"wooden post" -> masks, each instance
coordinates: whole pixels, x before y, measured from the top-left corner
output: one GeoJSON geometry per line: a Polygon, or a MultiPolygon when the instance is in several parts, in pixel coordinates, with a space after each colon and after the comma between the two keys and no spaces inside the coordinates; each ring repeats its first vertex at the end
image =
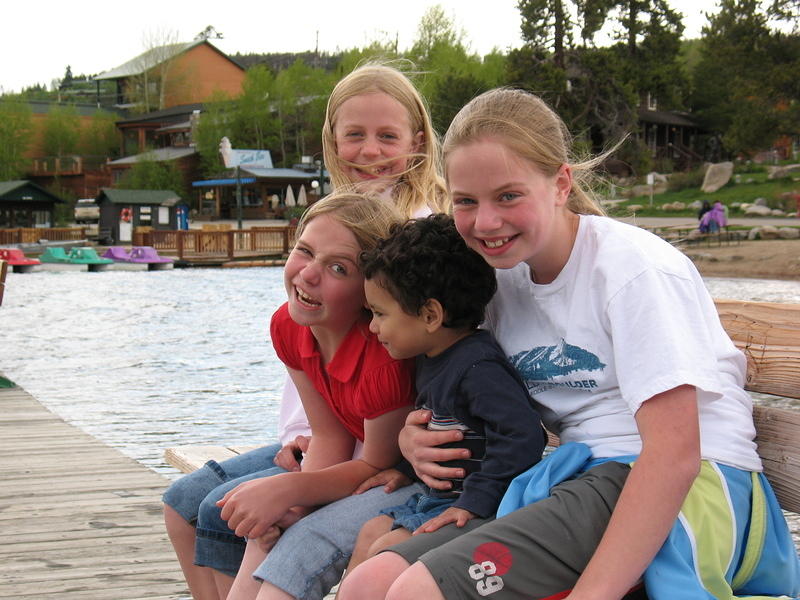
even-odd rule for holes
{"type": "Polygon", "coordinates": [[[178,258],[183,261],[184,255],[184,231],[176,231],[177,239],[177,248],[178,258]]]}
{"type": "Polygon", "coordinates": [[[229,230],[226,237],[228,246],[227,251],[228,259],[231,260],[234,258],[234,252],[235,236],[234,238],[235,231],[229,230]]]}
{"type": "Polygon", "coordinates": [[[283,236],[283,253],[284,255],[288,254],[289,250],[289,233],[288,227],[284,227],[282,232],[283,236]]]}
{"type": "Polygon", "coordinates": [[[2,305],[2,301],[5,288],[5,284],[7,273],[7,262],[0,259],[0,305],[2,305]]]}

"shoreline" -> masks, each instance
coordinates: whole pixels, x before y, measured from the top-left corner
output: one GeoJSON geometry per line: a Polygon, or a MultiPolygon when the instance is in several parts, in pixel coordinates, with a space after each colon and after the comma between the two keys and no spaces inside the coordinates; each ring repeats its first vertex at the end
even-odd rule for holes
{"type": "Polygon", "coordinates": [[[691,259],[703,277],[730,277],[760,279],[773,279],[793,281],[800,281],[800,240],[755,240],[719,246],[694,245],[678,248],[691,259]]]}

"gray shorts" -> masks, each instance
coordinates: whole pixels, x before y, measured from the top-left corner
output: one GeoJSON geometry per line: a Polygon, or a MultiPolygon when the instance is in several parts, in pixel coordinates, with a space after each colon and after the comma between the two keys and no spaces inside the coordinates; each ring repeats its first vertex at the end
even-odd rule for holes
{"type": "Polygon", "coordinates": [[[477,600],[490,596],[494,600],[547,598],[571,589],[590,559],[602,536],[630,470],[627,464],[609,462],[600,465],[573,479],[554,486],[549,497],[520,509],[500,519],[485,521],[474,520],[469,522],[472,526],[459,529],[451,525],[430,533],[415,536],[389,549],[399,554],[410,563],[420,560],[431,573],[445,598],[473,598],[477,600]]]}

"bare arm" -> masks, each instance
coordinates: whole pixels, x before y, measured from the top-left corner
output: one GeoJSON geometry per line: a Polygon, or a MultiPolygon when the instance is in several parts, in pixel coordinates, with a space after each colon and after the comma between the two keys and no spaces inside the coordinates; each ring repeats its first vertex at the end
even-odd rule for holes
{"type": "Polygon", "coordinates": [[[399,459],[397,436],[409,409],[404,407],[365,422],[364,458],[360,460],[351,460],[355,441],[305,375],[301,372],[289,370],[301,396],[313,433],[309,447],[300,472],[292,472],[244,483],[230,491],[217,504],[222,507],[222,517],[237,534],[255,538],[263,535],[271,525],[279,521],[291,507],[322,505],[347,496],[361,483],[382,469],[394,465],[399,459]]]}
{"type": "Polygon", "coordinates": [[[626,481],[606,531],[592,558],[568,598],[572,600],[593,599],[619,599],[635,584],[662,545],[699,470],[700,460],[700,444],[696,392],[693,386],[681,386],[649,398],[635,414],[643,444],[642,451],[626,481]]]}

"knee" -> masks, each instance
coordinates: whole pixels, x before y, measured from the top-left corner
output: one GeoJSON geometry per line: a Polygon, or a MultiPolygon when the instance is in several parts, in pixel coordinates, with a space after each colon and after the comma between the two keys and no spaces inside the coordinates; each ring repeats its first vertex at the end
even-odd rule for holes
{"type": "Polygon", "coordinates": [[[338,594],[338,600],[372,600],[376,598],[384,598],[389,589],[395,581],[410,565],[399,555],[392,552],[386,552],[370,559],[356,567],[342,582],[338,594]]]}
{"type": "Polygon", "coordinates": [[[358,543],[368,547],[375,543],[380,538],[391,531],[393,519],[385,514],[371,519],[364,524],[359,532],[358,543]]]}
{"type": "Polygon", "coordinates": [[[392,584],[383,597],[387,600],[416,600],[419,598],[425,598],[428,600],[446,600],[440,590],[433,577],[424,564],[420,562],[416,562],[403,572],[392,584]]]}
{"type": "Polygon", "coordinates": [[[218,529],[222,528],[227,529],[227,524],[221,517],[221,510],[215,503],[221,498],[212,492],[202,500],[198,508],[197,525],[203,529],[218,529]]]}

